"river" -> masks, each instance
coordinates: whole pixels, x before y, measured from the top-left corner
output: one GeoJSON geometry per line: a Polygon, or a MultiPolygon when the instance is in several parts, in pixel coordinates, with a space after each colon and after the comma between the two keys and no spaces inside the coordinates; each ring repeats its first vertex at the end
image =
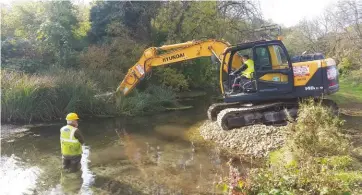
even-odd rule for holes
{"type": "Polygon", "coordinates": [[[221,176],[229,175],[229,169],[226,164],[227,160],[218,149],[213,147],[191,142],[185,134],[192,128],[196,128],[200,121],[206,120],[207,101],[190,102],[195,107],[187,110],[167,112],[160,114],[142,117],[127,117],[89,120],[81,121],[79,128],[84,135],[86,142],[82,162],[82,171],[76,174],[62,173],[59,138],[59,129],[65,124],[60,123],[43,126],[33,127],[17,136],[5,138],[1,140],[0,194],[127,194],[215,194],[219,192],[215,187],[215,183],[219,181],[221,176]]]}

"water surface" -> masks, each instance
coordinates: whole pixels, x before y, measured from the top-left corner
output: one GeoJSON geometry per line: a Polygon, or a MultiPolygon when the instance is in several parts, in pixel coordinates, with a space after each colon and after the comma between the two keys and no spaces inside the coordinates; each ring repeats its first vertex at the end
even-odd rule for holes
{"type": "Polygon", "coordinates": [[[1,177],[1,186],[6,186],[1,188],[0,194],[127,194],[216,194],[215,183],[219,181],[220,177],[228,175],[227,159],[223,158],[217,148],[206,148],[189,140],[185,134],[190,128],[195,128],[200,121],[206,120],[207,101],[195,102],[194,108],[189,110],[168,112],[160,114],[142,117],[127,117],[81,121],[79,127],[86,139],[86,144],[82,161],[82,172],[74,174],[63,173],[61,169],[61,162],[59,138],[59,130],[63,124],[32,128],[24,135],[9,142],[6,139],[2,140],[1,177]]]}

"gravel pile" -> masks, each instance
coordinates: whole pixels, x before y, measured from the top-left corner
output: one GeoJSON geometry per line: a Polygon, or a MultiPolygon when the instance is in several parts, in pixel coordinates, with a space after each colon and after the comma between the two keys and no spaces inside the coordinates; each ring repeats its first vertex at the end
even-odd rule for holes
{"type": "Polygon", "coordinates": [[[273,126],[257,125],[244,127],[231,130],[227,131],[223,131],[215,122],[206,121],[203,125],[200,126],[200,134],[204,139],[213,141],[223,148],[231,149],[238,154],[242,155],[258,157],[258,158],[267,156],[269,152],[280,147],[284,144],[286,126],[278,127],[273,126]]]}

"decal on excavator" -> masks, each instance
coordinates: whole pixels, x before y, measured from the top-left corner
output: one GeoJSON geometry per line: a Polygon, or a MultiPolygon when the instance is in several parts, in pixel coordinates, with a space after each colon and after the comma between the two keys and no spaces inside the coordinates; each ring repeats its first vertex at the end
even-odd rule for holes
{"type": "Polygon", "coordinates": [[[332,68],[327,69],[327,76],[328,80],[332,80],[336,79],[337,75],[337,71],[336,68],[332,67],[332,68]]]}
{"type": "Polygon", "coordinates": [[[183,53],[179,53],[181,54],[177,54],[167,57],[163,58],[163,62],[168,62],[168,61],[177,59],[183,57],[185,57],[185,54],[183,53]]]}
{"type": "Polygon", "coordinates": [[[301,76],[309,76],[310,72],[309,70],[309,66],[295,66],[294,65],[293,70],[294,77],[301,76]]]}
{"type": "Polygon", "coordinates": [[[141,66],[139,63],[136,67],[139,73],[142,75],[144,74],[144,70],[142,66],[141,66]]]}

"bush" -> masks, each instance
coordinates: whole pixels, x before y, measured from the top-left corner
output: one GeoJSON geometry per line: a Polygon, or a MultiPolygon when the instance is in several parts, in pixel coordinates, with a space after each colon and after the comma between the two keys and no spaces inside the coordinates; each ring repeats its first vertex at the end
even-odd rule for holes
{"type": "Polygon", "coordinates": [[[47,68],[45,64],[40,60],[23,58],[12,58],[5,60],[3,64],[2,65],[3,68],[6,68],[18,71],[22,71],[26,73],[34,73],[42,69],[46,69],[47,68]]]}
{"type": "Polygon", "coordinates": [[[296,151],[302,155],[315,156],[322,156],[334,154],[343,154],[346,152],[348,145],[346,141],[341,134],[341,128],[343,124],[342,120],[332,114],[331,110],[321,105],[321,103],[316,103],[312,100],[308,100],[308,101],[301,103],[299,108],[297,122],[290,125],[290,136],[289,134],[290,145],[293,151],[296,151]],[[340,147],[335,147],[337,145],[340,147]]]}
{"type": "Polygon", "coordinates": [[[176,69],[169,67],[159,68],[155,67],[157,68],[154,71],[156,76],[159,83],[166,87],[169,87],[175,91],[187,90],[189,86],[189,84],[185,76],[177,71],[176,69]]]}
{"type": "Polygon", "coordinates": [[[138,90],[134,90],[133,94],[131,96],[124,98],[119,106],[118,111],[121,114],[130,115],[128,116],[147,114],[145,113],[164,111],[166,107],[174,105],[176,101],[176,97],[172,90],[167,88],[153,85],[151,85],[143,92],[139,92],[138,90]]]}
{"type": "Polygon", "coordinates": [[[202,58],[196,59],[195,60],[188,62],[187,61],[187,65],[183,67],[183,73],[186,77],[188,81],[190,84],[190,88],[205,89],[213,89],[211,90],[219,89],[219,75],[218,68],[219,64],[213,64],[210,58],[211,57],[206,57],[202,58]]]}

